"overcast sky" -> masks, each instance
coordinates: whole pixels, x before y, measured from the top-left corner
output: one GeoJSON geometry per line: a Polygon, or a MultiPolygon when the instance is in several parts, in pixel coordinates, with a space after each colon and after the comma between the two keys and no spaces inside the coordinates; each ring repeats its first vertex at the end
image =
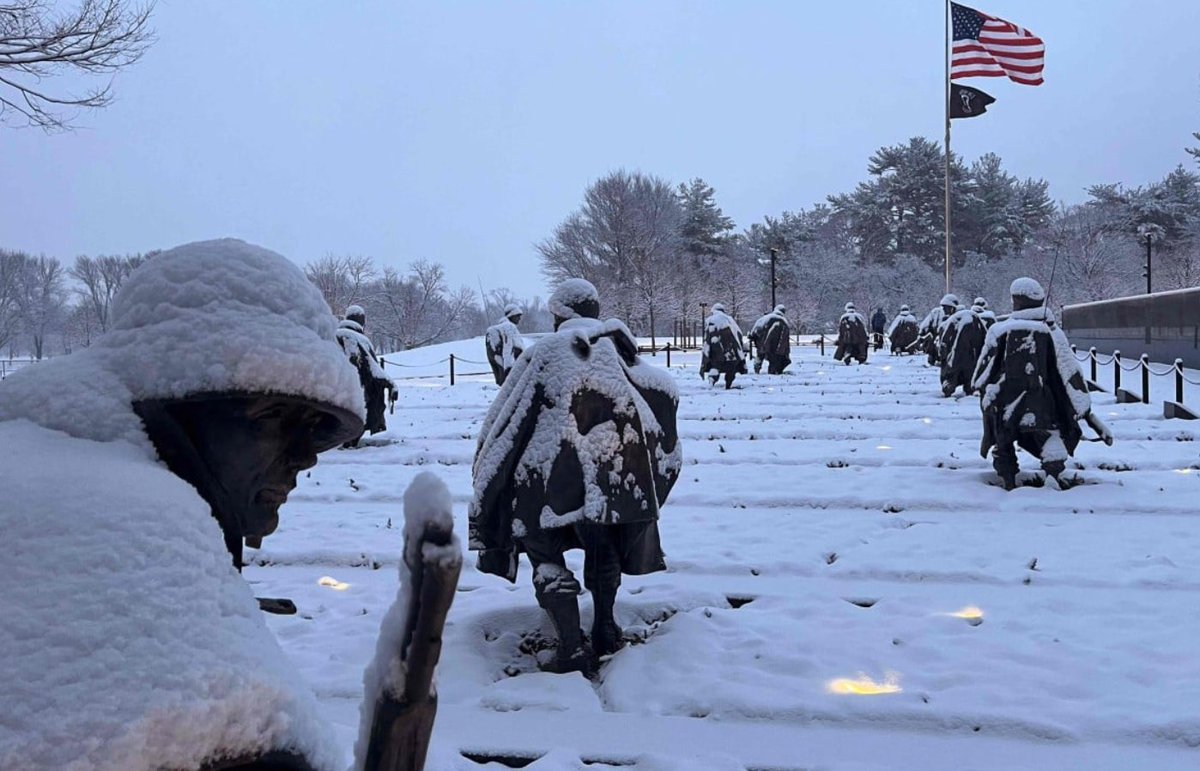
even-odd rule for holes
{"type": "MultiPolygon", "coordinates": [[[[523,295],[545,292],[533,246],[576,206],[587,183],[616,167],[652,173],[677,182],[699,175],[715,186],[721,207],[743,227],[767,215],[808,206],[861,180],[871,151],[916,135],[942,138],[943,4],[935,0],[529,2],[496,0],[442,2],[247,0],[229,1],[159,0],[154,20],[158,41],[140,64],[117,79],[117,103],[82,118],[83,128],[63,135],[0,128],[0,246],[59,256],[143,251],[226,234],[267,246],[302,264],[328,252],[366,254],[398,267],[421,257],[444,262],[453,284],[506,286],[523,295]]],[[[993,78],[967,81],[998,98],[985,117],[955,123],[954,149],[970,159],[992,150],[1015,174],[1048,178],[1054,198],[1075,203],[1094,182],[1147,183],[1190,159],[1183,150],[1200,126],[1200,4],[1189,0],[987,0],[976,7],[1034,30],[1047,44],[1046,85],[1030,89],[993,78]]]]}

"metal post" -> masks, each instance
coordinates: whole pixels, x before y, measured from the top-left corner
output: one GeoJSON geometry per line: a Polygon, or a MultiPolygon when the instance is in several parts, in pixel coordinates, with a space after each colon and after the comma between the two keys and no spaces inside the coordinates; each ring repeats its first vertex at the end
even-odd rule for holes
{"type": "Polygon", "coordinates": [[[1089,350],[1090,368],[1090,378],[1093,382],[1097,382],[1097,351],[1095,347],[1091,347],[1089,350]]]}
{"type": "Polygon", "coordinates": [[[1143,353],[1140,359],[1140,363],[1142,370],[1142,400],[1143,404],[1149,404],[1150,400],[1149,389],[1149,380],[1150,374],[1148,354],[1143,353]]]}
{"type": "Polygon", "coordinates": [[[1183,405],[1184,397],[1183,359],[1177,358],[1174,363],[1175,369],[1176,397],[1176,402],[1183,405]]]}
{"type": "Polygon", "coordinates": [[[671,367],[671,357],[672,345],[668,343],[666,347],[666,365],[668,369],[671,367]]]}
{"type": "Polygon", "coordinates": [[[945,200],[944,204],[945,238],[945,290],[948,294],[951,290],[952,238],[951,177],[951,126],[950,107],[951,85],[950,63],[951,53],[951,10],[949,0],[947,0],[945,10],[945,51],[944,55],[945,71],[945,78],[943,99],[945,112],[945,200]]]}
{"type": "Polygon", "coordinates": [[[653,307],[649,308],[649,313],[651,344],[651,353],[652,357],[656,357],[657,353],[656,346],[655,321],[653,307]]]}
{"type": "Polygon", "coordinates": [[[1113,355],[1114,359],[1114,395],[1121,387],[1121,375],[1122,371],[1121,364],[1121,355],[1119,350],[1115,350],[1113,355]]]}
{"type": "Polygon", "coordinates": [[[777,304],[776,290],[777,286],[776,272],[777,248],[772,247],[770,250],[770,272],[771,298],[772,312],[777,304]]]}
{"type": "Polygon", "coordinates": [[[1152,294],[1152,245],[1153,237],[1151,232],[1147,231],[1145,235],[1146,241],[1146,269],[1145,273],[1146,281],[1146,294],[1152,294]]]}
{"type": "Polygon", "coordinates": [[[454,354],[450,354],[449,359],[449,377],[451,386],[455,385],[455,358],[454,354]]]}
{"type": "Polygon", "coordinates": [[[825,339],[823,333],[819,335],[819,341],[820,355],[823,357],[825,354],[825,339]]]}

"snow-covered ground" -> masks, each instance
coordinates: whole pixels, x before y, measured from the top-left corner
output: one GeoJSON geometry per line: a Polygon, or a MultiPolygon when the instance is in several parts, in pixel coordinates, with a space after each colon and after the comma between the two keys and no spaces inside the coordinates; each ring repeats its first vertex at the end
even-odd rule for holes
{"type": "MultiPolygon", "coordinates": [[[[1115,405],[1110,395],[1096,395],[1097,409],[1117,434],[1115,447],[1085,442],[1072,467],[1083,483],[1066,491],[1030,485],[1005,494],[978,452],[980,425],[977,399],[940,399],[937,374],[918,358],[874,355],[866,366],[842,366],[806,347],[787,376],[742,376],[733,391],[708,388],[697,375],[698,354],[672,356],[680,388],[684,473],[663,513],[661,528],[670,571],[623,581],[617,613],[627,632],[640,638],[606,662],[596,680],[537,672],[534,657],[550,627],[534,600],[526,564],[516,586],[475,571],[470,556],[446,630],[430,769],[506,769],[535,758],[529,769],[896,769],[1180,769],[1200,767],[1200,531],[1200,425],[1161,419],[1161,405],[1115,405]]],[[[356,731],[364,668],[372,655],[382,614],[396,594],[404,489],[418,472],[432,469],[451,486],[458,532],[463,537],[476,430],[497,390],[489,376],[467,375],[451,388],[442,376],[407,379],[388,429],[356,450],[331,452],[304,478],[281,513],[282,524],[244,572],[260,596],[292,597],[301,614],[268,621],[313,686],[349,757],[356,731]]],[[[449,353],[483,362],[482,340],[388,356],[398,377],[442,374],[449,353]]],[[[1035,462],[1023,455],[1024,479],[1034,480],[1035,462]]]]}

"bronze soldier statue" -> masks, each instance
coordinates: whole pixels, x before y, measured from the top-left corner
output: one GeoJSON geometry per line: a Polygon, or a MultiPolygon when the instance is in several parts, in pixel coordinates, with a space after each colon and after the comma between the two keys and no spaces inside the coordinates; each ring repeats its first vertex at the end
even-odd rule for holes
{"type": "Polygon", "coordinates": [[[485,345],[487,360],[492,370],[497,385],[503,385],[505,379],[523,352],[524,344],[518,326],[523,316],[520,307],[510,303],[504,309],[504,318],[494,325],[487,328],[485,335],[485,345]]]}
{"type": "Polygon", "coordinates": [[[1061,478],[1067,461],[1083,437],[1079,422],[1086,421],[1107,445],[1113,442],[1111,431],[1092,411],[1089,392],[1065,334],[1045,306],[1045,290],[1032,278],[1018,278],[1011,286],[1013,313],[989,329],[973,379],[973,386],[980,391],[983,420],[982,456],[986,458],[991,449],[994,467],[1007,490],[1015,489],[1018,467],[1015,445],[1039,459],[1045,473],[1063,485],[1061,478]]]}
{"type": "Polygon", "coordinates": [[[726,389],[730,389],[737,375],[746,373],[743,333],[733,318],[726,313],[725,306],[719,303],[713,305],[711,314],[705,321],[705,335],[703,344],[700,371],[702,378],[707,378],[715,386],[719,378],[723,375],[726,389]]]}
{"type": "Polygon", "coordinates": [[[971,308],[958,311],[945,320],[941,328],[938,357],[940,364],[940,378],[943,396],[949,397],[961,386],[965,395],[971,395],[974,391],[972,382],[974,371],[984,344],[987,328],[981,317],[982,308],[976,305],[971,308]]]}
{"type": "Polygon", "coordinates": [[[366,403],[366,418],[363,431],[344,445],[350,447],[356,446],[363,432],[378,433],[386,430],[385,406],[389,391],[393,403],[396,399],[397,393],[395,385],[385,371],[382,363],[365,331],[366,322],[364,309],[357,305],[351,305],[346,310],[345,318],[338,326],[337,339],[344,352],[358,372],[366,403]]]}
{"type": "Polygon", "coordinates": [[[640,360],[635,340],[620,320],[599,321],[600,301],[594,286],[582,279],[571,279],[558,286],[549,303],[557,331],[526,351],[507,378],[483,424],[473,466],[474,496],[469,509],[471,548],[479,553],[478,569],[516,581],[519,552],[525,552],[533,567],[533,583],[538,604],[548,613],[559,639],[556,655],[546,668],[555,672],[593,672],[599,658],[621,648],[623,634],[614,617],[614,605],[622,574],[639,575],[666,569],[657,524],[659,512],[679,474],[681,457],[676,428],[677,392],[671,375],[640,360]],[[590,645],[582,638],[578,600],[581,584],[565,563],[564,552],[576,547],[585,551],[583,583],[594,599],[590,645]]]}
{"type": "Polygon", "coordinates": [[[839,320],[837,344],[834,355],[834,359],[849,365],[852,358],[861,363],[867,362],[869,344],[866,321],[862,315],[857,312],[852,301],[845,304],[844,313],[839,320]]]}
{"type": "Polygon", "coordinates": [[[899,312],[890,325],[888,330],[889,344],[892,355],[913,353],[919,334],[917,319],[911,312],[908,305],[902,305],[899,312]]]}
{"type": "Polygon", "coordinates": [[[791,361],[790,356],[790,325],[786,316],[786,305],[778,304],[771,312],[760,317],[753,326],[749,336],[756,353],[754,368],[756,374],[760,372],[764,359],[768,366],[768,374],[782,374],[791,361]]]}

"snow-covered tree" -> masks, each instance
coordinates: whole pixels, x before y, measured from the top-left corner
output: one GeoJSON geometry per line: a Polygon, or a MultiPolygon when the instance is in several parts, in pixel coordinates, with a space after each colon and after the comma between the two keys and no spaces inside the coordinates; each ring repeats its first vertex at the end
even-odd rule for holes
{"type": "Polygon", "coordinates": [[[34,357],[39,360],[45,355],[45,343],[48,335],[62,316],[67,298],[64,282],[65,272],[60,262],[55,258],[43,256],[35,257],[26,256],[24,268],[18,276],[17,302],[22,328],[29,337],[34,357]]]}
{"type": "Polygon", "coordinates": [[[156,253],[152,252],[145,255],[140,254],[121,256],[78,256],[68,274],[78,282],[76,289],[84,304],[84,308],[91,316],[91,321],[86,326],[94,325],[100,334],[108,329],[111,303],[124,280],[135,269],[156,253]]]}
{"type": "Polygon", "coordinates": [[[305,265],[305,273],[308,279],[320,289],[327,302],[335,313],[342,314],[348,305],[361,304],[376,273],[374,262],[370,257],[362,256],[328,254],[305,265]]]}

